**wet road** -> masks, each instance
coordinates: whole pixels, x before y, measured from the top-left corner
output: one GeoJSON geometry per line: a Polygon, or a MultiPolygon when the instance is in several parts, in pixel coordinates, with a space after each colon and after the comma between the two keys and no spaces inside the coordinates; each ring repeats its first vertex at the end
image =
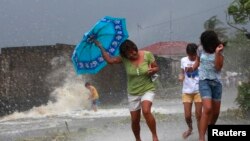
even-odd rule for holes
{"type": "MultiPolygon", "coordinates": [[[[26,140],[33,141],[76,141],[118,141],[130,141],[134,139],[130,126],[130,121],[129,112],[126,105],[118,105],[111,108],[101,108],[96,112],[87,110],[77,109],[58,114],[56,112],[50,113],[45,111],[41,112],[41,109],[33,111],[18,113],[5,117],[0,120],[0,141],[22,141],[26,140]]],[[[183,106],[180,99],[157,99],[156,97],[152,110],[156,118],[159,137],[161,141],[178,141],[182,140],[181,135],[185,130],[186,126],[183,115],[183,106]]],[[[237,109],[237,105],[234,101],[236,93],[232,91],[224,91],[222,102],[221,115],[218,120],[218,123],[225,124],[229,124],[233,123],[237,124],[249,124],[249,120],[240,119],[236,119],[232,112],[225,112],[229,109],[237,109]]],[[[143,141],[151,141],[151,136],[147,126],[143,118],[142,117],[141,126],[141,132],[143,141]]],[[[187,140],[196,141],[198,136],[195,119],[193,115],[193,120],[194,132],[187,140]]]]}

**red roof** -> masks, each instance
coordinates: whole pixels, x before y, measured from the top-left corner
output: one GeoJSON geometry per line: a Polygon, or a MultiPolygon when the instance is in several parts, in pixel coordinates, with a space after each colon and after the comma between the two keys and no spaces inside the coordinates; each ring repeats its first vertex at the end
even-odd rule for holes
{"type": "Polygon", "coordinates": [[[188,43],[183,41],[169,41],[165,42],[160,42],[147,46],[143,48],[140,49],[143,50],[149,51],[156,55],[162,55],[160,56],[169,55],[185,55],[186,53],[186,47],[188,43]]]}

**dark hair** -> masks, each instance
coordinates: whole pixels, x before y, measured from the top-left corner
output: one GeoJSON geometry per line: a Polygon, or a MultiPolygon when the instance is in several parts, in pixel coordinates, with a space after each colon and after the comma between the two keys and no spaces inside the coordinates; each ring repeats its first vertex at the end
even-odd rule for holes
{"type": "Polygon", "coordinates": [[[206,30],[208,31],[204,31],[201,35],[200,37],[201,45],[202,45],[204,50],[206,51],[204,52],[210,53],[214,53],[216,49],[216,48],[219,44],[223,44],[222,43],[219,39],[218,36],[215,31],[211,30],[206,30]]]}
{"type": "Polygon", "coordinates": [[[129,58],[127,56],[127,52],[131,50],[133,50],[137,52],[138,52],[138,49],[135,43],[132,41],[128,39],[123,42],[121,44],[119,50],[120,48],[120,55],[125,58],[129,58]]]}
{"type": "Polygon", "coordinates": [[[197,45],[194,43],[188,43],[186,49],[186,53],[189,55],[195,55],[197,52],[198,45],[197,45]]]}
{"type": "Polygon", "coordinates": [[[85,87],[91,85],[89,82],[86,82],[85,85],[85,87]]]}

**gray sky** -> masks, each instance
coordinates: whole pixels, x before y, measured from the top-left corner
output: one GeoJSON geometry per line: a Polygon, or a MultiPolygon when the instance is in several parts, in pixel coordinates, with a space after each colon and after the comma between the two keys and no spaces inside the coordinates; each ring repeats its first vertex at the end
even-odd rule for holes
{"type": "Polygon", "coordinates": [[[198,42],[199,35],[203,30],[203,23],[212,16],[217,15],[220,20],[225,21],[226,14],[225,13],[226,9],[232,0],[0,0],[0,47],[8,47],[30,45],[48,45],[57,43],[76,44],[82,39],[83,34],[89,30],[98,20],[105,16],[122,17],[126,18],[127,22],[127,28],[131,39],[135,41],[140,47],[146,46],[161,41],[167,41],[171,40],[176,41],[198,42]],[[141,28],[137,28],[139,24],[141,28]]]}

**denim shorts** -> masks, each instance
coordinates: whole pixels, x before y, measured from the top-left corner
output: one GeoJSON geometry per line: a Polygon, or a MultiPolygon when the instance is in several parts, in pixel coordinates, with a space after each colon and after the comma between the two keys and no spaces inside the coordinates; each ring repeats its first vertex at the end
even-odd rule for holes
{"type": "Polygon", "coordinates": [[[218,101],[221,101],[222,93],[222,85],[220,81],[218,80],[210,80],[207,79],[203,80],[199,80],[199,89],[202,99],[210,99],[218,101]]]}

